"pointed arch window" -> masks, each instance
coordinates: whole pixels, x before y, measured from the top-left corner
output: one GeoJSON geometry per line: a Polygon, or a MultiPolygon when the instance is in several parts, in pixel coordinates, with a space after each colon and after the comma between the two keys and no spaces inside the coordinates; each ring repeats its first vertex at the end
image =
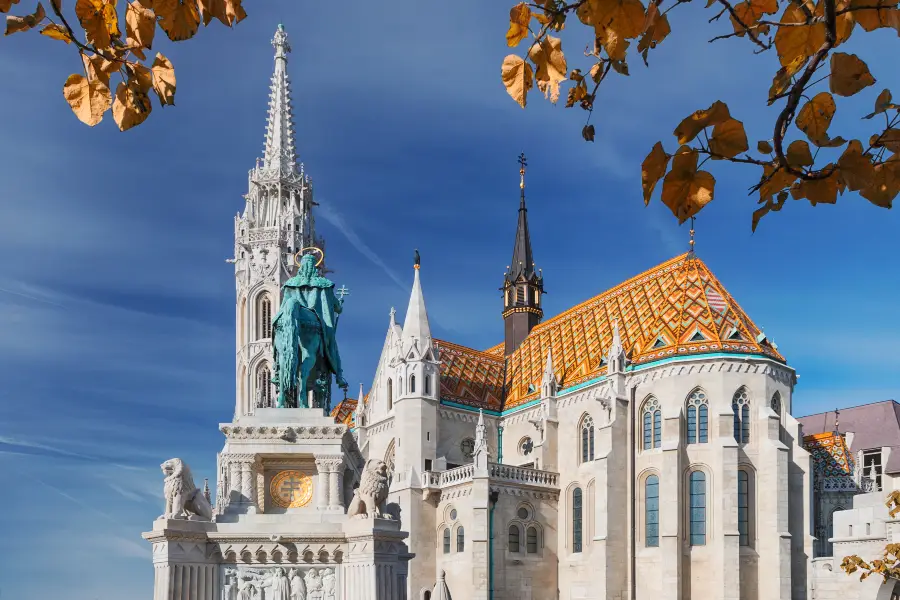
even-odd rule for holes
{"type": "Polygon", "coordinates": [[[704,472],[698,470],[690,473],[689,483],[690,499],[690,515],[689,520],[690,546],[701,546],[706,544],[706,477],[704,472]]]}
{"type": "Polygon", "coordinates": [[[581,462],[584,463],[594,460],[594,424],[590,415],[585,414],[582,419],[580,428],[581,432],[581,462]]]}
{"type": "Polygon", "coordinates": [[[508,534],[508,548],[511,553],[519,553],[520,549],[520,533],[519,528],[516,524],[509,525],[508,534]]]}
{"type": "Polygon", "coordinates": [[[743,470],[738,470],[738,518],[739,544],[742,546],[750,546],[750,494],[749,475],[747,471],[743,470]]]}
{"type": "Polygon", "coordinates": [[[388,378],[387,383],[387,409],[388,411],[392,410],[393,404],[393,383],[391,378],[388,378]]]}
{"type": "Polygon", "coordinates": [[[780,416],[781,416],[781,411],[782,405],[780,393],[776,391],[772,397],[770,405],[774,412],[780,416]]]}
{"type": "Polygon", "coordinates": [[[745,444],[750,442],[750,419],[749,394],[746,388],[742,386],[736,392],[733,397],[732,405],[733,413],[733,432],[734,438],[738,443],[745,444]]]}
{"type": "Polygon", "coordinates": [[[645,402],[642,414],[643,440],[643,449],[647,450],[661,447],[661,411],[659,403],[656,398],[652,397],[645,402]]]}
{"type": "Polygon", "coordinates": [[[533,526],[529,526],[526,532],[526,554],[536,554],[538,547],[538,542],[537,529],[533,526]]]}
{"type": "Polygon", "coordinates": [[[704,391],[698,389],[691,393],[688,399],[687,414],[687,444],[708,443],[708,399],[704,391]]]}
{"type": "Polygon", "coordinates": [[[409,379],[409,391],[410,395],[415,393],[415,388],[416,380],[415,375],[411,375],[409,379]]]}
{"type": "Polygon", "coordinates": [[[424,385],[424,393],[427,397],[431,395],[431,376],[426,374],[423,379],[424,385]]]}
{"type": "Polygon", "coordinates": [[[582,514],[583,508],[582,504],[583,498],[583,494],[580,487],[576,487],[572,493],[572,543],[573,553],[578,553],[582,552],[582,514]]]}
{"type": "Polygon", "coordinates": [[[444,528],[443,535],[443,554],[449,554],[451,549],[451,536],[449,528],[444,528]]]}
{"type": "Polygon", "coordinates": [[[263,339],[272,337],[272,303],[271,296],[267,293],[263,293],[258,300],[258,319],[256,335],[256,339],[263,339]]]}
{"type": "Polygon", "coordinates": [[[459,552],[463,552],[465,544],[465,535],[463,526],[459,526],[457,529],[456,540],[456,546],[457,544],[456,551],[459,552]]]}
{"type": "Polygon", "coordinates": [[[269,408],[273,406],[272,402],[273,398],[271,379],[271,373],[267,363],[262,363],[257,370],[257,408],[269,408]]]}
{"type": "Polygon", "coordinates": [[[658,476],[654,474],[647,477],[645,484],[645,543],[646,547],[659,547],[659,480],[658,476]]]}

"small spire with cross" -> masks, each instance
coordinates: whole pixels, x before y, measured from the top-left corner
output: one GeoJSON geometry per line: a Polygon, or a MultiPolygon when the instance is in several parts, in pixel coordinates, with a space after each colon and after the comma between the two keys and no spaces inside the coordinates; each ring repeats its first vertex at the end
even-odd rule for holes
{"type": "Polygon", "coordinates": [[[522,189],[524,195],[525,180],[525,176],[527,164],[527,160],[526,156],[524,152],[521,152],[518,158],[518,163],[520,166],[519,174],[520,172],[520,189],[522,189]]]}

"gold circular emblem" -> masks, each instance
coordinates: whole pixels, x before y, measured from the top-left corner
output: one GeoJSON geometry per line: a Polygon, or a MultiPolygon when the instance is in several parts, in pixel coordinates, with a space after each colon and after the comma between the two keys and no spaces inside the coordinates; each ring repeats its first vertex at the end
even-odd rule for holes
{"type": "Polygon", "coordinates": [[[305,506],[312,500],[313,486],[312,480],[308,475],[296,470],[280,471],[273,478],[270,485],[270,495],[274,503],[283,508],[296,508],[305,506]]]}

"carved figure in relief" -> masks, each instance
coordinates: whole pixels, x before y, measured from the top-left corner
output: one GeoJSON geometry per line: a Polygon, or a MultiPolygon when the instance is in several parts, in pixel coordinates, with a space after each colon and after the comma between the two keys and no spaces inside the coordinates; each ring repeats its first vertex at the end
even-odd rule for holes
{"type": "Polygon", "coordinates": [[[347,513],[349,517],[366,518],[391,518],[384,513],[384,504],[387,499],[389,486],[388,481],[387,466],[382,460],[371,459],[366,462],[359,487],[355,491],[347,513]]]}
{"type": "Polygon", "coordinates": [[[307,600],[307,591],[305,582],[298,569],[291,569],[289,573],[291,593],[290,600],[307,600]]]}
{"type": "Polygon", "coordinates": [[[336,576],[333,570],[327,567],[323,572],[324,573],[322,579],[324,595],[324,600],[334,600],[335,596],[336,576]]]}
{"type": "Polygon", "coordinates": [[[322,596],[321,592],[323,587],[322,583],[322,579],[317,569],[311,568],[305,575],[305,581],[309,596],[310,599],[315,598],[321,598],[322,596]]]}
{"type": "Polygon", "coordinates": [[[164,485],[165,511],[162,518],[175,519],[185,519],[195,516],[205,520],[212,520],[212,510],[210,504],[199,489],[195,485],[188,465],[178,458],[174,458],[161,463],[161,469],[165,476],[164,485]]]}
{"type": "Polygon", "coordinates": [[[265,586],[269,589],[266,593],[266,600],[291,600],[291,584],[282,567],[278,567],[269,574],[264,581],[265,586]]]}

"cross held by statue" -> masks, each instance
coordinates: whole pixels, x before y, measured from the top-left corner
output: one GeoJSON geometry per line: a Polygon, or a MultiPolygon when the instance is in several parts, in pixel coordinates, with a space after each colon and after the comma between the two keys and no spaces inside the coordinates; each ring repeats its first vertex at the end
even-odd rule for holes
{"type": "Polygon", "coordinates": [[[350,290],[344,285],[341,286],[341,287],[336,290],[336,294],[338,295],[339,299],[343,301],[344,297],[350,295],[350,290]]]}

